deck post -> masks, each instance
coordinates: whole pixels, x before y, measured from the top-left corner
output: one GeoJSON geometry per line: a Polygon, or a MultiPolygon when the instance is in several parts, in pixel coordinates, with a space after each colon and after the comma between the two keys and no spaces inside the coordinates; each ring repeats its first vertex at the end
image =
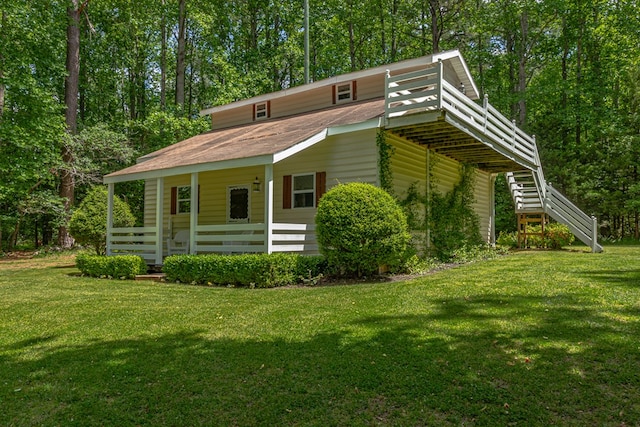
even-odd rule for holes
{"type": "Polygon", "coordinates": [[[389,117],[389,111],[388,113],[389,107],[389,87],[391,75],[390,74],[390,70],[388,69],[386,70],[385,81],[385,91],[384,95],[385,99],[385,118],[388,119],[389,117]]]}
{"type": "Polygon", "coordinates": [[[490,181],[490,242],[491,246],[495,247],[496,241],[496,228],[495,224],[496,214],[496,209],[495,204],[496,206],[495,191],[495,185],[497,174],[491,174],[489,179],[490,181]]]}
{"type": "Polygon", "coordinates": [[[488,112],[489,100],[488,102],[489,96],[485,92],[483,101],[484,117],[484,129],[483,129],[485,134],[487,133],[488,119],[488,112]]]}
{"type": "Polygon", "coordinates": [[[163,261],[163,226],[164,184],[164,177],[159,177],[156,181],[156,252],[155,265],[161,265],[163,261]]]}
{"type": "Polygon", "coordinates": [[[595,253],[597,252],[597,245],[598,247],[597,238],[598,234],[597,227],[598,225],[596,216],[592,216],[592,222],[593,226],[592,231],[592,245],[591,243],[592,252],[595,253]]]}
{"type": "Polygon", "coordinates": [[[113,217],[114,195],[114,183],[109,183],[108,186],[107,212],[106,237],[107,237],[106,244],[106,255],[111,255],[112,253],[111,245],[113,230],[113,217]]]}
{"type": "Polygon", "coordinates": [[[517,138],[517,133],[516,128],[517,128],[515,120],[512,120],[512,147],[514,147],[515,149],[517,138]]]}
{"type": "Polygon", "coordinates": [[[196,229],[198,225],[198,182],[199,174],[195,172],[191,174],[191,189],[190,212],[189,246],[189,253],[194,254],[196,253],[196,229]]]}
{"type": "Polygon", "coordinates": [[[265,192],[264,196],[265,198],[264,203],[265,207],[264,216],[264,227],[265,250],[267,254],[271,254],[273,250],[273,238],[272,234],[273,226],[273,211],[274,207],[273,205],[274,201],[273,192],[273,164],[266,164],[265,167],[264,186],[265,192]]]}
{"type": "Polygon", "coordinates": [[[443,109],[443,79],[444,81],[443,72],[443,64],[442,59],[438,59],[438,64],[437,73],[438,77],[437,82],[438,80],[438,96],[437,94],[438,100],[438,109],[443,109]]]}

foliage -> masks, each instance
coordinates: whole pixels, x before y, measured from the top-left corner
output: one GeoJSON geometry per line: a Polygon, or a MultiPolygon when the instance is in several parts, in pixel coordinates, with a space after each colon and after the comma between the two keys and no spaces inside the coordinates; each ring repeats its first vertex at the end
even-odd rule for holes
{"type": "Polygon", "coordinates": [[[496,240],[496,244],[501,247],[510,248],[514,249],[518,247],[518,239],[517,235],[518,235],[517,231],[513,231],[509,232],[501,231],[497,239],[496,240]]]}
{"type": "Polygon", "coordinates": [[[378,150],[378,171],[380,183],[380,187],[393,196],[393,179],[391,167],[391,159],[394,152],[394,148],[386,139],[386,132],[380,128],[376,135],[376,143],[378,150]]]}
{"type": "MultiPolygon", "coordinates": [[[[489,94],[491,103],[531,134],[536,134],[546,178],[587,212],[597,216],[609,238],[640,237],[639,169],[640,89],[640,19],[635,2],[497,1],[488,2],[450,1],[403,2],[384,0],[374,3],[332,0],[311,3],[311,79],[315,81],[352,71],[455,48],[462,50],[481,97],[489,94]]],[[[300,2],[199,0],[174,2],[109,0],[87,2],[80,20],[80,68],[78,102],[78,132],[101,128],[125,137],[136,154],[144,154],[206,130],[208,118],[194,119],[203,108],[299,85],[304,81],[300,2]],[[186,4],[186,48],[182,59],[176,38],[180,4],[186,4]],[[186,66],[184,105],[176,102],[178,61],[186,66]]],[[[0,240],[4,243],[18,229],[18,239],[48,240],[57,215],[56,211],[19,216],[18,204],[27,201],[35,188],[51,195],[60,185],[61,147],[71,144],[76,148],[78,167],[89,173],[88,160],[96,163],[100,174],[128,164],[91,158],[93,142],[77,147],[80,140],[65,140],[63,86],[65,78],[67,2],[53,1],[43,7],[39,2],[15,0],[0,7],[0,240]]],[[[509,197],[501,198],[502,186],[497,183],[497,231],[514,229],[514,219],[506,215],[509,197]]],[[[126,188],[135,212],[141,212],[141,196],[126,188]]]]}
{"type": "MultiPolygon", "coordinates": [[[[79,244],[92,246],[98,255],[104,254],[106,247],[107,217],[108,192],[104,186],[96,186],[89,193],[74,212],[70,221],[70,232],[74,238],[79,244]]],[[[132,227],[135,223],[135,218],[131,212],[127,203],[123,201],[118,197],[114,195],[113,204],[113,227],[132,227]]]]}
{"type": "MultiPolygon", "coordinates": [[[[437,191],[434,186],[430,192],[428,227],[429,227],[433,253],[440,260],[447,261],[453,257],[455,250],[466,246],[476,246],[482,243],[479,228],[479,219],[473,208],[474,198],[475,168],[463,164],[460,168],[460,180],[451,191],[443,195],[437,191]]],[[[431,179],[432,186],[435,180],[431,179]]]]}
{"type": "Polygon", "coordinates": [[[135,255],[129,255],[109,256],[99,255],[79,254],[76,258],[76,267],[85,275],[93,277],[123,279],[133,279],[138,275],[147,274],[147,265],[143,258],[135,255]]]}
{"type": "Polygon", "coordinates": [[[76,135],[69,136],[63,140],[68,151],[72,156],[72,161],[59,167],[63,169],[67,169],[77,184],[87,184],[94,185],[102,180],[102,176],[117,169],[123,165],[127,165],[133,160],[134,154],[133,148],[125,135],[110,129],[103,122],[93,126],[84,128],[76,135]]]}
{"type": "MultiPolygon", "coordinates": [[[[529,247],[542,248],[546,248],[558,250],[565,246],[569,246],[575,241],[575,237],[568,227],[563,224],[554,222],[545,226],[544,236],[534,235],[528,235],[526,245],[529,247]]],[[[497,245],[507,248],[518,248],[518,232],[501,232],[496,241],[497,245]]],[[[527,230],[530,233],[541,233],[541,226],[536,225],[534,226],[529,226],[527,230]]]]}
{"type": "Polygon", "coordinates": [[[551,223],[547,225],[546,224],[544,233],[545,241],[545,246],[552,249],[561,249],[562,247],[571,245],[575,241],[575,237],[568,227],[564,224],[558,223],[551,223]]]}
{"type": "Polygon", "coordinates": [[[167,276],[167,281],[177,281],[182,283],[236,286],[266,288],[291,285],[303,282],[319,276],[323,273],[325,267],[324,258],[317,256],[306,256],[295,254],[276,253],[278,254],[206,255],[176,255],[168,257],[164,260],[163,271],[167,276]]]}
{"type": "Polygon", "coordinates": [[[370,184],[360,183],[350,183],[335,186],[321,198],[316,215],[316,232],[321,253],[326,257],[330,268],[335,269],[338,274],[355,275],[359,277],[375,273],[381,265],[398,263],[405,253],[410,237],[405,216],[398,204],[387,192],[370,184]]]}

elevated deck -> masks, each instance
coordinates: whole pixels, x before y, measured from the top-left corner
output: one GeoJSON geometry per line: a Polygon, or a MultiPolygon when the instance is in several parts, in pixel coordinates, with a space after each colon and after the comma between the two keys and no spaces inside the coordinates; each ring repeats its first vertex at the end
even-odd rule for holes
{"type": "Polygon", "coordinates": [[[475,165],[480,169],[492,173],[507,173],[507,180],[518,214],[543,213],[568,226],[577,238],[592,248],[592,252],[601,252],[602,248],[597,242],[597,221],[583,212],[560,193],[548,185],[545,180],[535,138],[528,135],[489,104],[486,95],[481,106],[466,96],[464,86],[457,88],[444,79],[443,64],[439,62],[422,70],[393,76],[387,74],[385,93],[385,103],[386,130],[460,162],[475,165]]]}

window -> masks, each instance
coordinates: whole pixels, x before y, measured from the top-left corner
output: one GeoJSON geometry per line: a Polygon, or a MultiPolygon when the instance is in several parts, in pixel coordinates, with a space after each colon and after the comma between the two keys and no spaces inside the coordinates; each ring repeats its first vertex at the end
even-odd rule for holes
{"type": "Polygon", "coordinates": [[[356,80],[344,83],[333,86],[333,104],[351,101],[355,101],[357,99],[356,88],[356,80]]]}
{"type": "Polygon", "coordinates": [[[177,189],[176,205],[178,214],[185,213],[190,213],[191,209],[191,186],[178,186],[177,189]]]}
{"type": "Polygon", "coordinates": [[[314,207],[315,197],[315,174],[307,174],[303,175],[293,175],[293,207],[297,208],[314,207]]]}
{"type": "Polygon", "coordinates": [[[249,199],[249,186],[233,186],[228,188],[228,222],[233,223],[249,223],[249,208],[250,204],[249,199]]]}
{"type": "Polygon", "coordinates": [[[266,119],[270,117],[270,101],[254,104],[254,120],[262,120],[266,119]]]}
{"type": "Polygon", "coordinates": [[[326,172],[318,172],[295,175],[283,175],[283,196],[282,200],[283,204],[283,209],[315,207],[326,190],[326,172]]]}

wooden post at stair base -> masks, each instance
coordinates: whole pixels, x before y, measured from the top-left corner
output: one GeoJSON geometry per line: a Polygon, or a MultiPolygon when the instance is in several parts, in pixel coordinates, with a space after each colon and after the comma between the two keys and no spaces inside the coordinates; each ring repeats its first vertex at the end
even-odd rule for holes
{"type": "Polygon", "coordinates": [[[529,212],[527,213],[518,213],[518,247],[523,249],[523,244],[527,246],[529,236],[537,236],[544,237],[545,225],[548,221],[546,213],[542,212],[529,212]],[[541,229],[540,232],[529,232],[528,229],[529,224],[540,224],[541,229]]]}

